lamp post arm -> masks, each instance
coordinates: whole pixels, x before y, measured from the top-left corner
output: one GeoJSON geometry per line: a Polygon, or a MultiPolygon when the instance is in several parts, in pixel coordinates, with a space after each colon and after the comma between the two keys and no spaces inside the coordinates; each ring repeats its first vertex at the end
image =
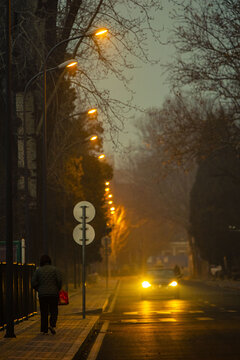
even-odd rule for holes
{"type": "MultiPolygon", "coordinates": [[[[56,44],[53,48],[51,48],[46,57],[44,61],[42,73],[44,74],[45,70],[47,73],[46,67],[47,61],[50,56],[56,48],[60,46],[64,43],[81,38],[94,36],[92,35],[94,34],[90,34],[86,35],[79,35],[71,38],[65,39],[56,44]]],[[[47,110],[48,106],[51,102],[56,92],[60,81],[58,79],[58,81],[51,95],[46,104],[46,108],[45,111],[47,110]]],[[[36,134],[39,135],[43,122],[44,114],[43,114],[39,122],[36,130],[36,134]]],[[[60,75],[60,79],[62,76],[64,75],[60,75]]]]}
{"type": "Polygon", "coordinates": [[[94,35],[92,34],[85,34],[87,35],[83,35],[73,36],[75,37],[65,39],[56,44],[54,47],[52,47],[46,56],[46,57],[44,61],[43,68],[43,72],[46,65],[47,61],[50,56],[54,51],[55,49],[65,43],[70,41],[79,39],[87,37],[90,37],[94,35]]]}
{"type": "MultiPolygon", "coordinates": [[[[24,91],[23,104],[25,99],[26,93],[28,88],[31,84],[38,76],[43,75],[44,71],[41,71],[39,72],[29,80],[25,87],[24,91]]],[[[46,68],[46,72],[48,72],[58,69],[57,65],[56,67],[51,68],[47,69],[46,68]]]]}

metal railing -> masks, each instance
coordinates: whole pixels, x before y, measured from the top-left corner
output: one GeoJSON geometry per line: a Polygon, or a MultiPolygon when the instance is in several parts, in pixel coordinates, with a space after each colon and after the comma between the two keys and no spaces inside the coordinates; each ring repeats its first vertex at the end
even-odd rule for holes
{"type": "MultiPolygon", "coordinates": [[[[37,306],[36,297],[35,291],[31,288],[31,281],[33,273],[35,270],[35,265],[29,264],[20,264],[14,263],[13,266],[13,313],[15,322],[18,322],[28,318],[36,313],[37,306]]],[[[6,301],[7,303],[6,294],[6,263],[0,263],[0,330],[2,330],[6,323],[6,301]]]]}

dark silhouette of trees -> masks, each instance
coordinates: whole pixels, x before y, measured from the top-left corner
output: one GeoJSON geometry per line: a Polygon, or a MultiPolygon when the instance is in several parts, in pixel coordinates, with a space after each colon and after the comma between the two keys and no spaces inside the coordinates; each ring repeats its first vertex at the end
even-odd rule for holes
{"type": "MultiPolygon", "coordinates": [[[[14,165],[16,176],[14,180],[17,192],[13,202],[16,210],[14,238],[18,240],[22,236],[26,236],[23,215],[26,196],[23,186],[24,163],[23,158],[23,91],[28,81],[42,69],[48,51],[61,41],[75,36],[90,34],[103,25],[109,29],[109,37],[99,40],[88,37],[66,43],[56,48],[53,54],[48,58],[47,68],[51,68],[72,57],[79,59],[79,70],[68,75],[64,72],[56,71],[47,74],[47,134],[48,212],[47,216],[50,228],[56,228],[60,231],[50,233],[50,237],[59,239],[67,236],[60,224],[68,222],[66,212],[72,210],[72,202],[81,196],[93,199],[96,195],[96,205],[99,209],[99,238],[104,232],[106,219],[100,198],[103,193],[102,185],[97,189],[106,176],[110,179],[112,170],[107,164],[97,165],[94,158],[102,146],[103,127],[101,123],[90,128],[88,121],[84,116],[72,116],[78,113],[83,114],[88,107],[96,106],[101,117],[98,122],[104,121],[106,129],[111,130],[113,135],[123,127],[123,123],[130,106],[112,98],[110,90],[100,89],[98,81],[112,74],[128,88],[128,80],[123,71],[132,67],[131,55],[143,61],[149,61],[145,40],[147,27],[157,41],[159,33],[152,28],[150,12],[160,10],[161,6],[157,0],[131,0],[123,4],[119,1],[111,0],[73,0],[69,1],[49,0],[45,1],[29,0],[13,0],[13,46],[12,53],[14,78],[12,83],[14,110],[14,124],[20,119],[20,127],[15,129],[16,161],[14,165]],[[93,150],[86,140],[94,129],[100,137],[98,143],[93,150]],[[72,171],[75,165],[77,174],[72,171]],[[80,181],[78,190],[76,181],[80,181]],[[96,175],[98,180],[93,185],[96,175]],[[77,127],[72,123],[80,123],[77,127]]],[[[32,245],[30,260],[35,261],[41,249],[41,199],[42,195],[41,182],[42,173],[41,168],[42,107],[43,99],[42,77],[41,76],[29,87],[26,99],[26,108],[28,163],[27,171],[30,187],[28,198],[31,216],[30,223],[30,237],[27,241],[32,245]]],[[[0,77],[2,97],[5,101],[4,94],[5,69],[4,56],[5,52],[4,13],[5,2],[0,0],[1,11],[0,18],[2,33],[0,41],[0,77]]],[[[57,247],[53,244],[52,249],[60,250],[61,246],[57,247]]],[[[0,111],[4,114],[4,103],[0,111]]],[[[93,252],[92,260],[98,256],[93,252]]],[[[2,211],[0,217],[5,219],[2,211]]]]}
{"type": "Polygon", "coordinates": [[[217,0],[213,3],[206,0],[199,1],[191,0],[178,1],[172,0],[173,8],[172,15],[175,26],[173,36],[171,40],[175,47],[177,52],[175,60],[169,66],[170,74],[170,78],[174,86],[181,88],[182,86],[189,85],[194,89],[201,92],[206,92],[208,96],[220,100],[224,107],[234,109],[235,116],[232,118],[232,122],[239,120],[240,106],[240,75],[239,30],[240,5],[238,0],[217,0]]]}
{"type": "Polygon", "coordinates": [[[240,232],[231,230],[233,226],[237,229],[239,228],[240,198],[240,162],[239,158],[233,148],[225,147],[214,152],[206,159],[200,162],[195,181],[191,193],[190,221],[191,225],[191,235],[195,238],[195,243],[199,251],[202,258],[210,263],[216,265],[221,264],[224,269],[230,272],[233,267],[238,267],[239,262],[240,238],[240,232]]]}

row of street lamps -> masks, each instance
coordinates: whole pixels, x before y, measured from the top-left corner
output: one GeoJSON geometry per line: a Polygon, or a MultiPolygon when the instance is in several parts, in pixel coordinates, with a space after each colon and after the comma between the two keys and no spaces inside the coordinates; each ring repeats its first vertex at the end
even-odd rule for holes
{"type": "MultiPolygon", "coordinates": [[[[99,37],[107,34],[108,30],[106,29],[100,29],[93,33],[75,36],[61,41],[54,46],[50,50],[46,56],[44,61],[42,70],[29,80],[25,87],[23,99],[23,122],[24,144],[24,181],[25,203],[25,225],[27,241],[29,241],[29,199],[28,168],[27,145],[26,116],[26,110],[25,106],[27,89],[34,80],[41,75],[43,75],[43,115],[42,128],[42,233],[43,247],[44,253],[48,253],[48,242],[47,219],[47,99],[46,88],[47,90],[46,81],[47,73],[59,69],[70,68],[77,65],[77,59],[71,59],[64,62],[53,68],[47,69],[47,62],[49,58],[56,48],[67,42],[88,37],[90,38],[95,37],[99,37]]],[[[89,115],[95,114],[97,110],[95,109],[90,109],[88,112],[89,115]]],[[[97,139],[96,134],[90,138],[91,142],[97,139]]],[[[100,159],[104,159],[106,155],[102,154],[97,157],[100,159]]]]}

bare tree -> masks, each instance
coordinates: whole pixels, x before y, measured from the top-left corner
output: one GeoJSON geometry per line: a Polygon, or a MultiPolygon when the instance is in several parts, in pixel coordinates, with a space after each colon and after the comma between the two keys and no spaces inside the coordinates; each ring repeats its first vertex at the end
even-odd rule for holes
{"type": "Polygon", "coordinates": [[[240,15],[240,5],[238,0],[217,0],[213,2],[206,0],[186,0],[180,1],[176,0],[172,0],[173,7],[172,16],[175,25],[171,42],[175,45],[177,54],[175,61],[169,64],[170,78],[173,84],[178,87],[191,85],[196,90],[201,92],[204,91],[210,96],[219,100],[227,107],[234,109],[235,116],[231,121],[238,121],[240,114],[240,45],[239,41],[240,29],[239,25],[240,15]]]}
{"type": "MultiPolygon", "coordinates": [[[[158,0],[130,0],[126,1],[114,0],[49,0],[43,1],[31,0],[12,0],[14,28],[12,32],[13,40],[12,55],[14,71],[13,91],[17,104],[16,115],[22,122],[17,131],[18,155],[18,193],[25,194],[23,177],[24,171],[23,166],[27,167],[28,182],[31,183],[31,206],[35,212],[40,211],[39,207],[41,195],[41,129],[43,110],[43,83],[41,73],[28,89],[26,99],[26,114],[27,130],[25,137],[27,144],[27,162],[23,158],[23,92],[29,80],[43,69],[46,57],[51,49],[55,49],[49,58],[46,65],[47,69],[55,67],[67,59],[75,56],[79,62],[79,69],[69,82],[64,74],[58,71],[48,73],[47,82],[47,127],[48,165],[49,175],[53,174],[53,170],[56,158],[62,154],[61,143],[63,131],[63,120],[69,121],[69,117],[74,113],[85,111],[88,106],[97,106],[104,119],[107,130],[111,129],[112,135],[116,135],[117,131],[123,128],[124,121],[131,106],[130,101],[124,104],[116,99],[112,99],[110,90],[100,89],[99,80],[104,79],[111,73],[129,89],[125,69],[131,69],[133,65],[132,56],[143,61],[149,61],[146,42],[147,32],[151,31],[156,42],[159,38],[159,31],[155,31],[152,25],[151,13],[161,10],[161,5],[158,0]],[[102,26],[109,28],[109,36],[104,39],[97,40],[90,36],[97,29],[102,26]],[[81,39],[74,41],[66,40],[81,35],[81,39]],[[54,46],[64,40],[61,46],[54,46]]],[[[7,3],[0,0],[0,6],[3,10],[0,15],[1,26],[3,30],[0,42],[0,80],[4,94],[4,84],[5,68],[4,57],[5,53],[4,12],[7,3]]],[[[65,140],[72,138],[65,134],[63,144],[65,150],[67,146],[65,140]]],[[[24,194],[15,201],[24,201],[24,194]]],[[[18,233],[24,233],[21,228],[18,233]]],[[[62,175],[57,173],[58,179],[62,175]]],[[[21,203],[20,209],[24,207],[21,203]]]]}
{"type": "Polygon", "coordinates": [[[162,153],[161,157],[157,157],[162,169],[166,168],[166,172],[173,167],[179,166],[188,171],[195,164],[209,156],[214,152],[229,146],[237,150],[238,146],[240,129],[236,128],[232,129],[232,117],[233,113],[224,109],[219,103],[218,105],[211,99],[207,99],[199,95],[187,94],[181,95],[179,92],[176,96],[168,98],[164,103],[161,109],[155,109],[149,110],[147,115],[148,119],[147,123],[141,125],[145,132],[145,143],[150,146],[152,153],[159,154],[160,149],[162,153]]]}

